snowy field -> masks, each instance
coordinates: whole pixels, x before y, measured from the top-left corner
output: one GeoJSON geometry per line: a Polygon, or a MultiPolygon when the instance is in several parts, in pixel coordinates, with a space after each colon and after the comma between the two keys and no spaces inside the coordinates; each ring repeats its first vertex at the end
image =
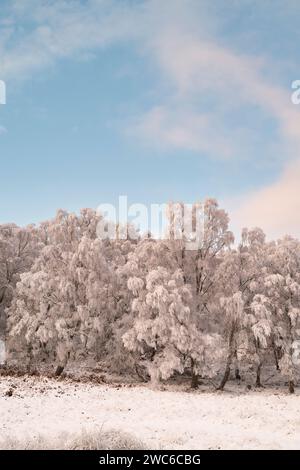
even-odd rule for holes
{"type": "Polygon", "coordinates": [[[233,390],[222,392],[191,392],[171,390],[155,391],[143,386],[139,387],[108,386],[69,382],[61,382],[49,379],[0,377],[0,441],[11,439],[36,439],[41,435],[51,439],[62,433],[78,433],[82,431],[100,431],[119,430],[128,433],[144,443],[147,448],[182,449],[300,449],[300,398],[297,392],[294,396],[287,395],[284,390],[238,392],[233,390]]]}

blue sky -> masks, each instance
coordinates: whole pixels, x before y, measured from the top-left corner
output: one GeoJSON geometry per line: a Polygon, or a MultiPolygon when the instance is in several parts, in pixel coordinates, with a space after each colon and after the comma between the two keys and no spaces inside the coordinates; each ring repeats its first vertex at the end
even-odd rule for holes
{"type": "Polygon", "coordinates": [[[299,30],[300,5],[297,0],[248,1],[154,0],[1,0],[0,23],[0,80],[5,80],[7,88],[7,105],[0,105],[0,147],[1,175],[0,222],[32,223],[52,217],[59,207],[76,211],[83,207],[96,207],[101,203],[116,203],[119,195],[128,195],[129,201],[147,204],[175,200],[190,202],[207,197],[217,197],[232,216],[232,227],[236,230],[245,225],[260,225],[271,235],[280,236],[285,233],[300,234],[299,214],[300,208],[300,107],[291,103],[291,82],[300,78],[299,30]]]}

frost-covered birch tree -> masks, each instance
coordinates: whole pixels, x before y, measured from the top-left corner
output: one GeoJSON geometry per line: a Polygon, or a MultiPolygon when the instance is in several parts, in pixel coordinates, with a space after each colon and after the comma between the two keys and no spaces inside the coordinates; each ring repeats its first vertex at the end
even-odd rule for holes
{"type": "Polygon", "coordinates": [[[235,360],[236,378],[240,378],[240,374],[238,364],[238,357],[239,355],[245,359],[251,360],[257,364],[257,373],[256,384],[260,386],[260,379],[261,359],[259,353],[260,341],[256,332],[260,331],[260,327],[262,319],[258,317],[258,310],[251,310],[251,303],[260,286],[261,281],[261,277],[264,271],[265,235],[261,230],[256,228],[251,230],[245,229],[242,231],[241,240],[237,248],[229,252],[224,256],[223,261],[218,270],[218,274],[220,290],[223,294],[220,299],[220,305],[221,321],[227,344],[226,360],[224,373],[218,389],[223,389],[229,378],[232,365],[235,360]],[[251,352],[251,346],[253,342],[255,346],[255,352],[251,352]],[[257,317],[254,315],[257,311],[257,317]]]}

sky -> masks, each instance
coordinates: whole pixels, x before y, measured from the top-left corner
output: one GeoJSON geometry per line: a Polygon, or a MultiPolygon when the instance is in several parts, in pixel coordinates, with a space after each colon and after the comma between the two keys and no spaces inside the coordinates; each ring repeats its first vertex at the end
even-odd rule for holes
{"type": "Polygon", "coordinates": [[[6,105],[0,105],[0,223],[13,222],[22,225],[39,222],[54,216],[59,207],[73,212],[85,207],[97,208],[102,203],[117,204],[119,195],[127,195],[129,203],[163,203],[180,200],[189,203],[214,196],[229,213],[235,234],[244,226],[261,226],[269,237],[280,237],[287,233],[300,237],[300,106],[292,103],[292,82],[300,78],[300,2],[296,0],[163,0],[5,0],[1,0],[0,19],[0,79],[6,83],[6,105]]]}

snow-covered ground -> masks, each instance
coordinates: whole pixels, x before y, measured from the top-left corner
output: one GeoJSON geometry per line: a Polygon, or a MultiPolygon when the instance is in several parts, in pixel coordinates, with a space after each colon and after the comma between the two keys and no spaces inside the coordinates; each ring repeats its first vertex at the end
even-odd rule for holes
{"type": "Polygon", "coordinates": [[[14,378],[0,377],[0,441],[8,438],[31,439],[41,435],[51,438],[62,432],[75,433],[83,430],[90,431],[115,429],[125,431],[143,442],[147,448],[188,449],[300,449],[300,398],[298,394],[291,396],[284,391],[254,391],[244,392],[231,390],[226,392],[190,392],[171,390],[157,391],[144,387],[123,387],[95,385],[83,383],[66,382],[28,377],[14,378]],[[13,391],[11,396],[5,396],[9,390],[13,391]]]}

